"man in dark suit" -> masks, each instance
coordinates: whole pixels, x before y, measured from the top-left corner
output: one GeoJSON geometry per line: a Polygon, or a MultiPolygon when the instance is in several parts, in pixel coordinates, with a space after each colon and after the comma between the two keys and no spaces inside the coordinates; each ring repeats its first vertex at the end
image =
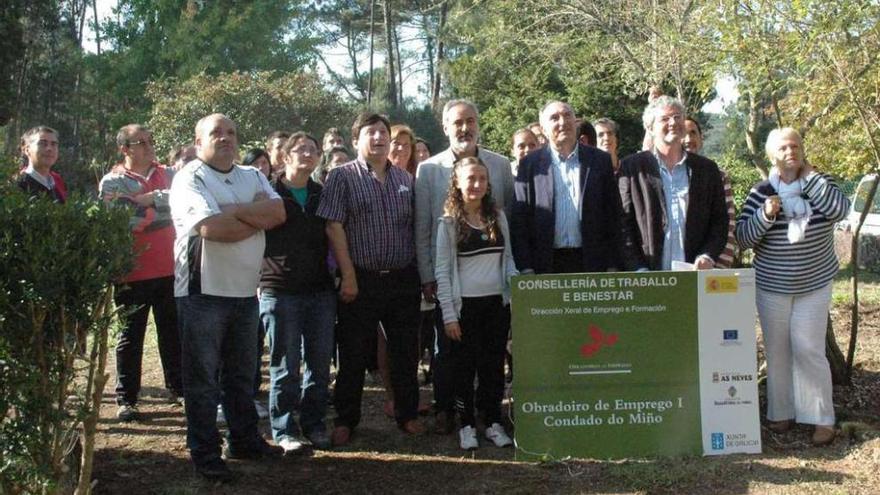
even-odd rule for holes
{"type": "Polygon", "coordinates": [[[668,96],[661,96],[650,103],[644,111],[643,122],[645,129],[652,136],[653,148],[627,157],[621,163],[619,186],[624,215],[623,224],[623,263],[626,270],[669,270],[673,261],[681,261],[694,264],[697,269],[713,268],[726,243],[728,220],[721,177],[717,165],[712,161],[694,153],[687,153],[681,144],[684,134],[685,108],[679,100],[668,96]]]}
{"type": "Polygon", "coordinates": [[[540,120],[543,132],[548,140],[548,146],[534,151],[521,160],[514,186],[515,196],[511,221],[512,246],[516,265],[521,273],[563,273],[602,272],[617,268],[618,263],[621,204],[614,176],[610,154],[578,143],[574,112],[568,103],[553,101],[544,106],[540,113],[540,120]]]}

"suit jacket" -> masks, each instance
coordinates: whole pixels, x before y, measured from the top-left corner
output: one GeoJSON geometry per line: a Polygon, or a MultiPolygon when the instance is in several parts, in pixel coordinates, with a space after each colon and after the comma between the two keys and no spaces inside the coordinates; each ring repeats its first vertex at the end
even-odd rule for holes
{"type": "MultiPolygon", "coordinates": [[[[654,270],[661,269],[665,233],[668,221],[662,181],[657,161],[652,151],[644,151],[625,158],[621,163],[619,187],[624,217],[622,221],[624,266],[628,271],[643,268],[654,270]]],[[[684,164],[688,170],[689,177],[688,200],[685,223],[684,249],[686,262],[693,263],[698,256],[706,254],[716,261],[726,245],[728,219],[721,176],[717,165],[711,160],[696,154],[688,153],[684,164]]]]}
{"type": "MultiPolygon", "coordinates": [[[[520,271],[531,269],[540,274],[552,272],[555,228],[554,173],[551,155],[551,147],[547,147],[531,153],[520,161],[514,187],[515,196],[511,221],[512,246],[516,265],[520,271]]],[[[602,272],[618,267],[621,204],[615,179],[610,155],[598,149],[578,144],[577,151],[580,164],[581,210],[580,222],[582,238],[584,272],[602,272]]]]}
{"type": "MultiPolygon", "coordinates": [[[[435,280],[435,270],[438,226],[444,214],[444,206],[448,193],[452,169],[456,158],[451,149],[448,148],[420,163],[417,169],[414,183],[415,203],[415,237],[416,253],[421,282],[424,284],[435,280]]],[[[513,178],[509,161],[505,157],[479,146],[477,154],[488,168],[491,193],[497,207],[501,208],[509,216],[513,195],[513,178]]]]}

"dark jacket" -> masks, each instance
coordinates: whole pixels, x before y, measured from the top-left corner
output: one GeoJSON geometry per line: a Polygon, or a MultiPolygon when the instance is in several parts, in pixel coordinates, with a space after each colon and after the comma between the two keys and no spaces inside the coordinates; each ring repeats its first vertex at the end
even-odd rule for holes
{"type": "MultiPolygon", "coordinates": [[[[555,225],[554,180],[552,170],[551,147],[534,151],[520,161],[514,186],[515,194],[511,222],[512,245],[516,266],[520,271],[531,269],[540,274],[552,272],[555,225]]],[[[577,151],[580,163],[581,211],[581,226],[584,272],[603,272],[617,267],[620,242],[619,225],[621,206],[610,155],[598,149],[578,144],[577,151]]]]}
{"type": "Polygon", "coordinates": [[[283,200],[287,217],[284,223],[266,232],[266,245],[259,288],[289,294],[304,294],[333,288],[332,279],[327,265],[328,249],[328,241],[325,231],[325,220],[316,215],[323,187],[310,179],[307,185],[308,193],[304,209],[297,203],[289,189],[277,178],[272,184],[274,188],[283,200]]]}
{"type": "MultiPolygon", "coordinates": [[[[665,231],[667,226],[667,213],[662,181],[657,161],[652,151],[645,151],[629,156],[622,161],[619,187],[623,210],[623,257],[625,270],[644,268],[652,270],[661,270],[665,231]]],[[[692,264],[699,255],[706,254],[716,261],[725,247],[727,237],[728,219],[721,176],[717,165],[711,160],[696,154],[688,153],[684,165],[688,168],[689,182],[684,245],[685,261],[692,264]]]]}
{"type": "Polygon", "coordinates": [[[18,186],[30,196],[35,197],[44,196],[58,203],[64,203],[66,199],[66,192],[63,188],[63,183],[59,184],[60,176],[53,172],[51,174],[56,183],[55,188],[49,189],[28,174],[22,172],[17,180],[18,186]]]}

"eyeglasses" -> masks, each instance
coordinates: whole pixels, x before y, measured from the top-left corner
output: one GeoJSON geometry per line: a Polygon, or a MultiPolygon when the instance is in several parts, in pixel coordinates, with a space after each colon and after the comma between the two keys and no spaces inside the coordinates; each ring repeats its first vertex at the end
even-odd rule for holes
{"type": "Polygon", "coordinates": [[[671,121],[678,122],[683,121],[684,117],[682,114],[675,113],[677,114],[665,115],[661,116],[657,119],[662,123],[665,124],[671,121]]]}
{"type": "Polygon", "coordinates": [[[151,146],[155,146],[155,141],[151,138],[147,140],[135,141],[129,141],[128,144],[129,147],[133,146],[149,144],[151,146]]]}

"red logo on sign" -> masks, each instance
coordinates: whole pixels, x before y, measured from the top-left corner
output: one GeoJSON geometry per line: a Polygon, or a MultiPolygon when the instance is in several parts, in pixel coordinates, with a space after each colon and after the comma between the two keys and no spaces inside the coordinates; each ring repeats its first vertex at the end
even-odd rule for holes
{"type": "Polygon", "coordinates": [[[591,340],[590,343],[584,344],[581,347],[580,352],[583,357],[591,357],[599,351],[602,346],[613,346],[618,340],[618,335],[615,333],[604,333],[601,328],[594,324],[590,324],[588,331],[591,340]]]}

